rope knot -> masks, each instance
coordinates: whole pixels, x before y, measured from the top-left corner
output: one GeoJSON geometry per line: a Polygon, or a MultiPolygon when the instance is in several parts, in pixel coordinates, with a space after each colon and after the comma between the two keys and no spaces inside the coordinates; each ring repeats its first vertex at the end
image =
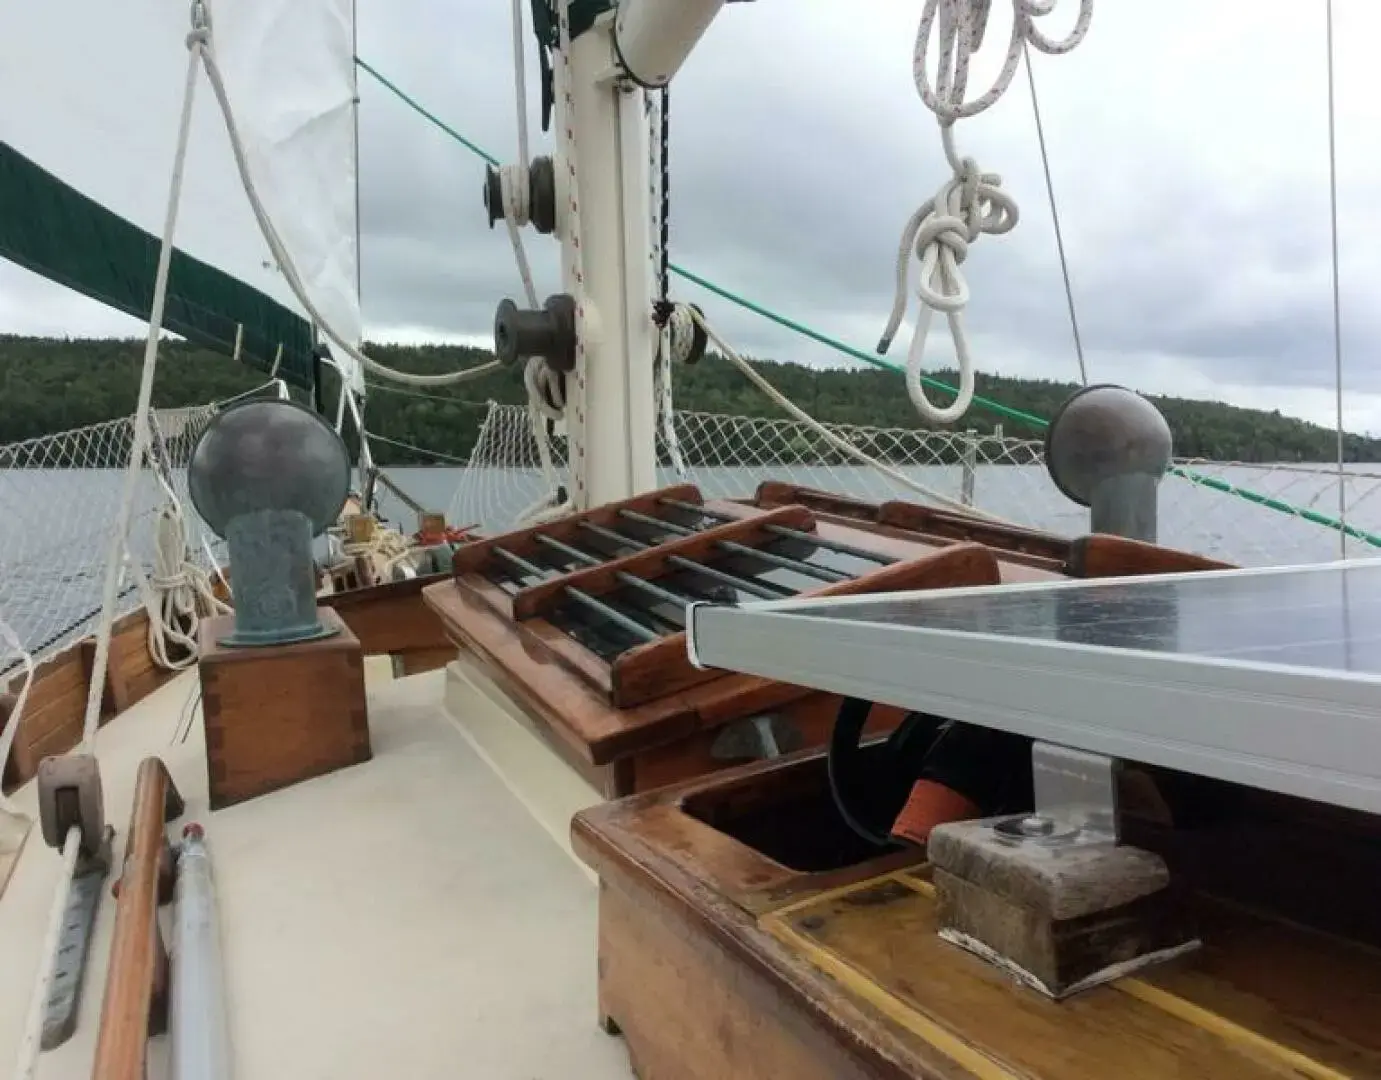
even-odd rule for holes
{"type": "Polygon", "coordinates": [[[939,120],[943,150],[953,174],[932,200],[914,212],[903,231],[899,249],[894,307],[876,351],[886,353],[905,315],[907,278],[912,254],[921,262],[917,292],[921,303],[906,366],[908,394],[921,416],[933,423],[950,423],[962,417],[973,397],[974,384],[972,358],[962,315],[970,294],[960,269],[972,244],[984,233],[998,235],[1009,231],[1018,223],[1017,203],[1001,189],[1001,176],[982,172],[973,157],[959,157],[954,142],[954,124],[989,109],[1007,89],[1029,44],[1047,55],[1070,51],[1086,36],[1094,0],[1079,0],[1079,15],[1067,38],[1055,41],[1038,30],[1034,22],[1052,13],[1059,0],[1012,0],[1013,20],[1004,63],[993,85],[974,99],[967,95],[972,56],[984,42],[992,0],[925,0],[913,54],[913,79],[923,103],[939,120]],[[937,407],[925,395],[920,372],[931,316],[938,311],[947,315],[961,381],[955,401],[947,407],[937,407]],[[932,85],[927,56],[933,41],[936,46],[935,78],[932,85]]]}
{"type": "Polygon", "coordinates": [[[191,7],[191,30],[186,37],[186,46],[190,50],[209,46],[211,30],[210,13],[204,0],[193,0],[191,7]]]}

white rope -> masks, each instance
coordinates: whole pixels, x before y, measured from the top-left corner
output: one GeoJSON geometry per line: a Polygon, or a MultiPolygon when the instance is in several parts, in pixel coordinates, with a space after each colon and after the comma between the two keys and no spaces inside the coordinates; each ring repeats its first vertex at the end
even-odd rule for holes
{"type": "Polygon", "coordinates": [[[342,554],[348,558],[359,558],[363,557],[382,561],[382,574],[386,577],[394,566],[408,559],[415,547],[398,531],[380,526],[375,528],[369,540],[365,541],[344,541],[341,546],[342,554]]]}
{"type": "MultiPolygon", "coordinates": [[[[675,428],[674,405],[673,364],[685,363],[689,356],[694,332],[694,322],[682,304],[674,304],[660,328],[658,349],[653,363],[659,425],[676,476],[683,481],[689,476],[675,428]]],[[[648,126],[649,226],[651,241],[649,248],[649,270],[658,282],[658,293],[661,300],[660,274],[664,256],[662,240],[663,184],[665,176],[666,150],[662,137],[664,95],[648,93],[645,97],[648,126]]]]}
{"type": "Polygon", "coordinates": [[[160,509],[155,524],[154,569],[149,581],[151,596],[146,605],[149,614],[148,647],[154,662],[166,670],[182,670],[196,662],[198,655],[198,630],[203,612],[221,614],[232,610],[215,595],[210,575],[192,559],[187,539],[186,522],[180,502],[173,496],[160,509]],[[183,656],[173,659],[174,646],[180,647],[183,656]]]}
{"type": "Polygon", "coordinates": [[[367,557],[380,557],[391,561],[407,554],[410,548],[406,540],[399,531],[389,528],[377,527],[368,541],[347,541],[342,544],[342,552],[348,558],[367,557]]]}
{"type": "Polygon", "coordinates": [[[517,525],[536,525],[548,519],[547,515],[559,516],[573,508],[570,499],[560,500],[560,479],[555,467],[547,426],[549,419],[554,422],[563,420],[565,407],[565,383],[560,374],[549,367],[541,357],[530,357],[524,369],[524,373],[529,421],[537,448],[540,465],[547,491],[518,516],[517,525]]]}
{"type": "Polygon", "coordinates": [[[1092,0],[1081,0],[1077,23],[1067,38],[1056,42],[1037,30],[1034,19],[1050,14],[1058,0],[1013,0],[1013,25],[1005,63],[994,84],[979,97],[965,102],[971,55],[982,43],[991,0],[927,0],[918,30],[913,57],[913,76],[921,99],[940,122],[943,148],[953,174],[930,201],[918,208],[904,227],[899,245],[894,306],[876,351],[886,353],[904,318],[911,255],[920,262],[917,291],[920,302],[906,366],[907,393],[920,414],[931,423],[952,423],[964,415],[974,394],[974,371],[971,350],[963,315],[970,293],[960,269],[971,244],[984,234],[1001,235],[1015,227],[1020,213],[1014,198],[1002,191],[1000,175],[982,172],[973,158],[960,158],[954,143],[953,126],[957,120],[977,115],[995,103],[1009,86],[1028,42],[1047,54],[1068,52],[1086,35],[1092,12],[1092,0]],[[955,401],[942,409],[927,398],[921,379],[921,367],[932,316],[937,311],[947,316],[961,381],[955,401]],[[927,53],[937,28],[939,61],[935,84],[931,85],[927,69],[927,53]]]}
{"type": "Polygon", "coordinates": [[[24,679],[4,728],[0,733],[0,813],[18,816],[25,816],[3,792],[3,778],[34,678],[35,664],[31,652],[25,648],[18,635],[4,619],[0,617],[0,637],[7,647],[4,655],[18,657],[24,669],[24,679]]]}
{"type": "Polygon", "coordinates": [[[696,310],[691,309],[692,318],[704,331],[708,340],[774,403],[837,450],[857,461],[876,470],[896,484],[963,513],[1006,525],[1015,524],[1007,519],[965,504],[911,478],[894,468],[862,451],[801,409],[780,392],[722,339],[696,310]]]}
{"type": "Polygon", "coordinates": [[[680,446],[674,422],[673,367],[675,347],[673,321],[678,314],[694,325],[690,314],[681,312],[684,305],[677,304],[673,311],[672,318],[668,319],[661,332],[660,362],[658,366],[658,383],[659,403],[664,441],[667,447],[675,473],[679,479],[685,480],[689,475],[680,446]]]}
{"type": "Polygon", "coordinates": [[[346,339],[322,314],[311,299],[294,262],[261,200],[249,168],[243,144],[216,57],[211,28],[210,0],[199,0],[205,19],[205,27],[200,34],[190,35],[188,41],[193,57],[200,59],[218,103],[227,131],[238,173],[261,232],[290,289],[309,317],[328,338],[369,372],[385,379],[412,386],[433,386],[452,385],[484,376],[500,368],[497,360],[459,371],[444,374],[428,375],[398,371],[373,360],[356,344],[346,339]]]}
{"type": "Polygon", "coordinates": [[[101,616],[84,718],[81,750],[89,751],[98,726],[109,657],[109,648],[123,551],[125,547],[138,478],[149,446],[151,401],[159,339],[166,304],[167,290],[195,93],[198,50],[206,30],[202,9],[193,7],[193,28],[187,39],[189,54],[179,128],[146,340],[137,405],[133,425],[131,452],[125,475],[123,492],[105,566],[101,616]]]}
{"type": "Polygon", "coordinates": [[[81,832],[74,826],[67,831],[62,848],[63,862],[40,952],[39,966],[29,1003],[13,1076],[15,1080],[32,1080],[35,1074],[41,1047],[41,1038],[46,1006],[56,971],[58,946],[65,920],[66,910],[80,848],[81,832]]]}

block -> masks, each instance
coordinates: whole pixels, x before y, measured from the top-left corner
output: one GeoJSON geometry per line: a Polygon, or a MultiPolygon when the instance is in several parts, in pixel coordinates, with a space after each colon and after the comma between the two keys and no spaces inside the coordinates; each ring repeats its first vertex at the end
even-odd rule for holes
{"type": "Polygon", "coordinates": [[[1168,870],[1160,856],[1098,836],[1069,835],[1018,840],[995,832],[993,826],[1003,818],[944,824],[932,832],[927,853],[933,867],[940,936],[983,956],[1027,984],[1057,999],[1194,947],[1196,943],[1171,886],[1168,870]]]}
{"type": "Polygon", "coordinates": [[[214,811],[371,758],[361,644],[334,609],[322,607],[317,611],[324,624],[339,630],[332,637],[294,644],[256,647],[225,647],[218,642],[233,629],[233,616],[219,616],[202,623],[200,671],[210,806],[214,811]]]}

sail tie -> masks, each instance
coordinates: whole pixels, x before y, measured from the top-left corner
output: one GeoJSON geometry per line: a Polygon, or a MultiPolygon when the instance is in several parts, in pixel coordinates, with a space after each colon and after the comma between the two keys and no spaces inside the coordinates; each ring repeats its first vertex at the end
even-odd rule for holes
{"type": "Polygon", "coordinates": [[[913,57],[913,78],[922,101],[939,121],[944,152],[952,173],[934,197],[914,212],[903,229],[899,246],[893,307],[876,351],[886,354],[905,315],[912,255],[919,262],[918,311],[906,366],[907,392],[921,416],[932,423],[951,423],[964,416],[975,391],[972,353],[963,315],[971,294],[961,269],[971,245],[983,234],[998,235],[1011,231],[1020,217],[1016,199],[1002,189],[999,174],[982,172],[973,158],[958,155],[953,131],[956,121],[975,116],[992,106],[1008,88],[1028,44],[1050,55],[1071,51],[1085,37],[1091,18],[1093,0],[1081,0],[1077,20],[1067,37],[1057,40],[1044,35],[1034,21],[1053,12],[1058,0],[1013,0],[1013,24],[1004,65],[990,89],[972,100],[965,101],[971,55],[982,45],[992,0],[927,0],[919,25],[913,57]],[[947,317],[961,379],[956,399],[947,407],[936,406],[926,395],[921,379],[921,366],[931,320],[936,311],[947,317]],[[937,30],[939,62],[933,86],[928,73],[927,54],[937,30]]]}

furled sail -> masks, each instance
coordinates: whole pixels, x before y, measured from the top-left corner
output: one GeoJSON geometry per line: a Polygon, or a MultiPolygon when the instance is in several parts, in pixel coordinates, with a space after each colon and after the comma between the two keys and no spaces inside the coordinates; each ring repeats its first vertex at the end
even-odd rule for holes
{"type": "MultiPolygon", "coordinates": [[[[188,55],[191,7],[173,0],[33,4],[26,0],[0,1],[0,254],[135,315],[146,315],[153,265],[166,211],[188,55]]],[[[357,345],[362,334],[357,283],[353,41],[351,0],[221,0],[211,5],[213,42],[256,190],[294,262],[313,305],[343,338],[357,345]]],[[[243,355],[261,364],[280,355],[283,375],[310,364],[311,327],[260,233],[237,172],[224,120],[203,74],[199,77],[177,229],[167,328],[229,351],[238,337],[243,355]]],[[[352,358],[333,350],[333,359],[358,389],[363,378],[352,358]]]]}

